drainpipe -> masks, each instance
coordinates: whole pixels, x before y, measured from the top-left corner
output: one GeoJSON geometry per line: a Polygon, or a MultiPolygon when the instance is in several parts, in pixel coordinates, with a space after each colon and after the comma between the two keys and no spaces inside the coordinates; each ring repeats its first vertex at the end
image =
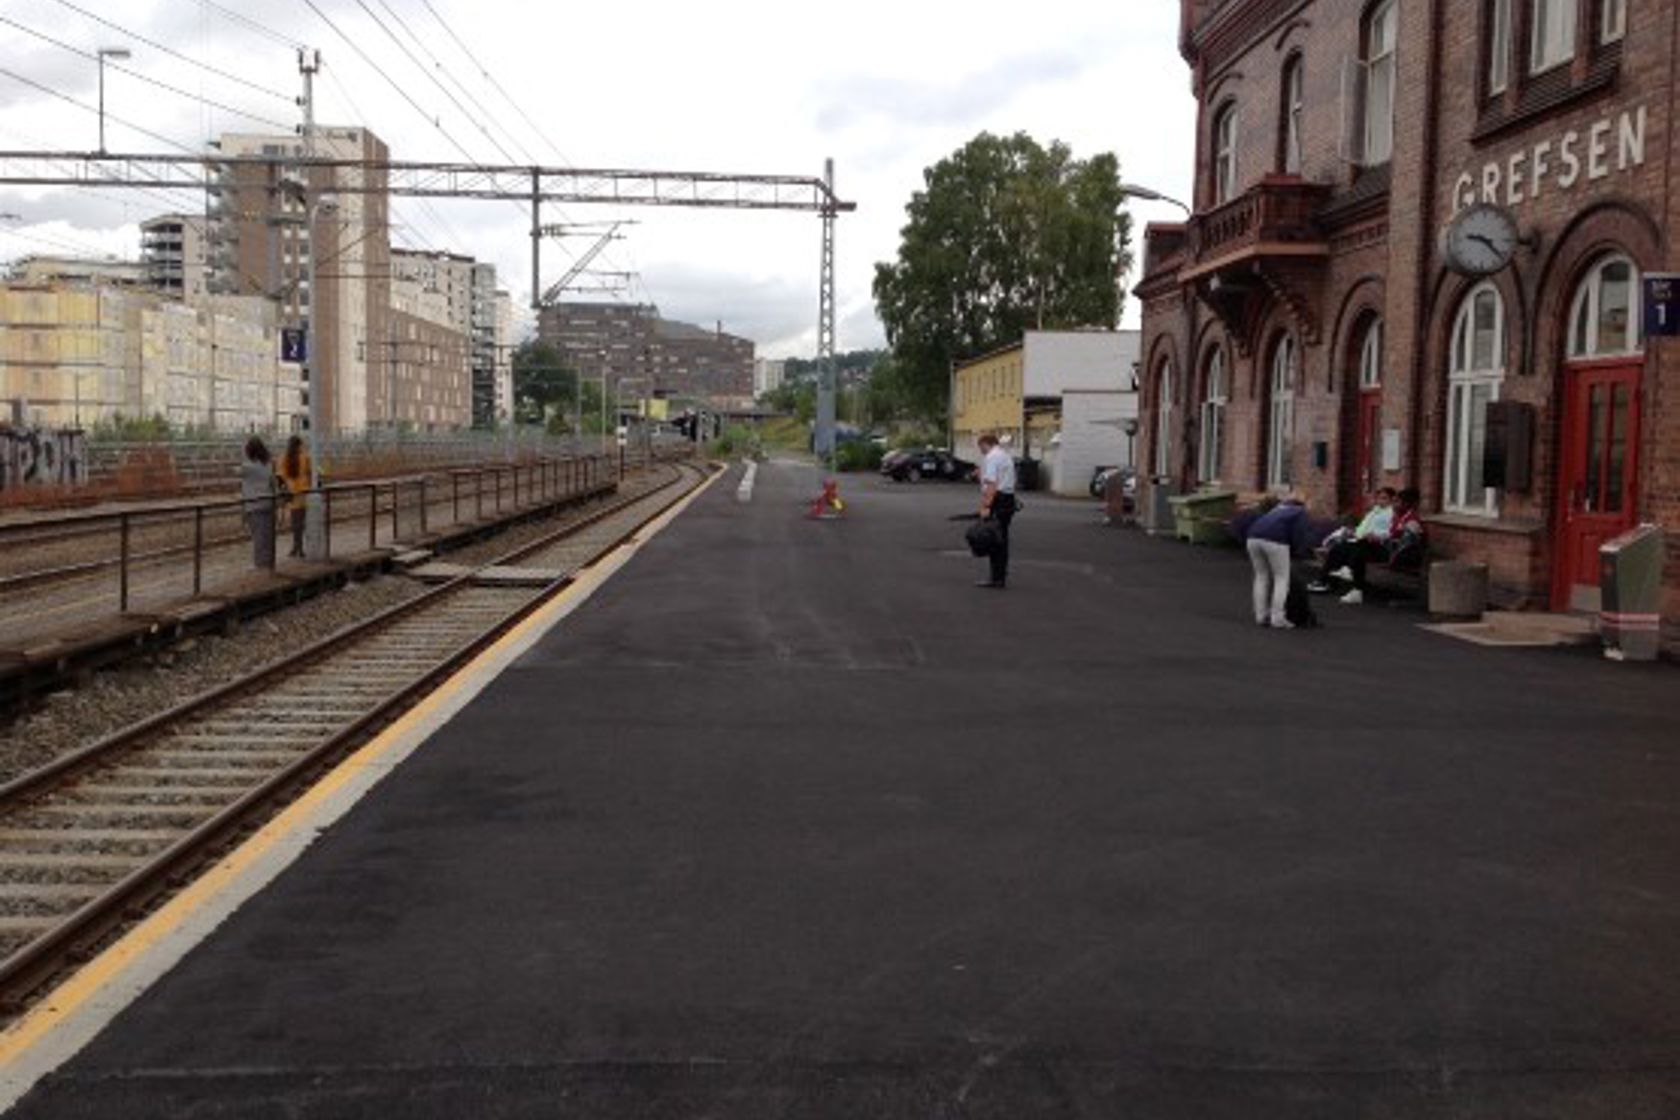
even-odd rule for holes
{"type": "Polygon", "coordinates": [[[1428,372],[1430,302],[1427,298],[1434,253],[1434,210],[1436,202],[1438,170],[1438,144],[1445,0],[1431,0],[1429,11],[1429,45],[1421,176],[1421,196],[1418,214],[1418,253],[1414,286],[1414,327],[1411,398],[1412,413],[1406,451],[1414,486],[1420,489],[1420,505],[1424,465],[1422,460],[1425,389],[1428,372]]]}

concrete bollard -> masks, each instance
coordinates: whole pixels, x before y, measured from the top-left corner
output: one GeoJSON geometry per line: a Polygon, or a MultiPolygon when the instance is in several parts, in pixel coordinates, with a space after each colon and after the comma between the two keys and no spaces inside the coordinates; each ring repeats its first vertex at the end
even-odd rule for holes
{"type": "Polygon", "coordinates": [[[1485,612],[1488,601],[1489,577],[1487,565],[1454,561],[1437,561],[1430,565],[1428,575],[1427,604],[1430,615],[1439,618],[1479,620],[1485,612]]]}
{"type": "Polygon", "coordinates": [[[737,501],[743,503],[751,502],[758,466],[757,461],[747,461],[742,479],[738,486],[736,494],[737,501]]]}

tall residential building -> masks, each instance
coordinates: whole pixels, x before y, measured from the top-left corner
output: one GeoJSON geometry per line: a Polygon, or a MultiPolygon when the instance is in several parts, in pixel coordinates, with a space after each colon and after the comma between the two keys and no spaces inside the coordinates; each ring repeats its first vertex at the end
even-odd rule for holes
{"type": "Polygon", "coordinates": [[[336,206],[317,205],[313,220],[305,212],[298,167],[304,148],[300,137],[226,134],[217,145],[224,156],[257,161],[221,164],[210,214],[208,262],[213,290],[276,299],[285,325],[299,326],[314,313],[314,374],[319,387],[321,423],[326,431],[358,431],[369,423],[374,354],[391,334],[391,259],[386,175],[387,147],[373,133],[361,128],[317,127],[314,145],[318,158],[362,162],[370,166],[318,167],[311,172],[310,197],[335,201],[336,206]],[[311,252],[317,260],[317,292],[309,293],[307,275],[311,252]]]}
{"type": "Polygon", "coordinates": [[[508,421],[513,416],[514,396],[512,369],[513,339],[516,326],[514,306],[510,293],[504,290],[496,290],[493,301],[493,313],[495,325],[495,363],[493,372],[495,419],[499,423],[508,421]]]}
{"type": "Polygon", "coordinates": [[[471,321],[473,388],[473,424],[478,427],[493,427],[500,414],[497,398],[498,338],[497,276],[494,264],[478,263],[472,268],[471,285],[471,321]]]}
{"type": "Polygon", "coordinates": [[[140,226],[142,239],[141,254],[148,285],[175,298],[191,298],[208,293],[206,260],[207,244],[206,232],[207,222],[204,217],[176,213],[157,216],[143,221],[140,226]]]}
{"type": "Polygon", "coordinates": [[[720,404],[750,403],[753,391],[754,342],[724,333],[720,322],[714,330],[662,318],[654,305],[582,302],[560,302],[539,312],[539,338],[563,351],[569,364],[587,379],[603,376],[626,383],[629,393],[699,400],[720,404]]]}
{"type": "Polygon", "coordinates": [[[471,304],[472,260],[455,254],[396,250],[392,255],[391,307],[385,336],[369,341],[372,350],[368,424],[375,427],[411,427],[423,430],[464,428],[473,422],[471,304]]]}
{"type": "Polygon", "coordinates": [[[755,397],[760,397],[781,387],[785,378],[786,361],[761,358],[755,358],[753,364],[753,393],[755,397]]]}

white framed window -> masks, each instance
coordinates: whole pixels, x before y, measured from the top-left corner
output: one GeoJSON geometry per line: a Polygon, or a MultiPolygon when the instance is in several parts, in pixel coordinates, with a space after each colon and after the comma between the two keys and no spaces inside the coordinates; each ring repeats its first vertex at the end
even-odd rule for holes
{"type": "Polygon", "coordinates": [[[1578,0],[1534,0],[1531,24],[1530,72],[1536,74],[1549,70],[1572,59],[1575,51],[1576,24],[1578,0]]]}
{"type": "Polygon", "coordinates": [[[1496,515],[1495,492],[1482,485],[1483,454],[1485,445],[1487,405],[1498,399],[1505,371],[1506,347],[1506,318],[1502,297],[1491,283],[1480,285],[1465,297],[1455,321],[1448,382],[1444,506],[1448,511],[1486,516],[1496,515]]]}
{"type": "Polygon", "coordinates": [[[1396,59],[1398,12],[1396,0],[1385,0],[1370,11],[1365,30],[1365,93],[1363,127],[1363,161],[1366,166],[1375,166],[1390,162],[1393,143],[1393,117],[1396,82],[1396,59]]]}
{"type": "Polygon", "coordinates": [[[1173,400],[1172,392],[1173,370],[1170,360],[1164,360],[1161,365],[1157,377],[1157,399],[1156,428],[1154,442],[1154,473],[1157,478],[1169,477],[1171,473],[1171,443],[1173,400]]]}
{"type": "Polygon", "coordinates": [[[1367,328],[1361,346],[1359,373],[1359,383],[1361,390],[1371,390],[1380,388],[1382,381],[1382,364],[1383,328],[1381,319],[1373,319],[1367,328]]]}
{"type": "Polygon", "coordinates": [[[1225,414],[1229,393],[1223,350],[1215,349],[1207,361],[1199,437],[1198,480],[1203,483],[1219,481],[1222,469],[1222,448],[1225,414]]]}
{"type": "Polygon", "coordinates": [[[1214,200],[1216,205],[1224,204],[1234,198],[1236,193],[1237,175],[1238,112],[1235,103],[1228,103],[1218,113],[1215,123],[1214,200]]]}
{"type": "Polygon", "coordinates": [[[1508,88],[1511,50],[1511,0],[1493,0],[1489,19],[1488,74],[1487,88],[1490,95],[1503,92],[1508,88]]]}
{"type": "Polygon", "coordinates": [[[1267,483],[1269,488],[1280,489],[1289,487],[1292,482],[1292,456],[1295,394],[1299,381],[1300,357],[1296,342],[1292,335],[1282,334],[1276,343],[1272,354],[1268,416],[1267,483]]]}
{"type": "Polygon", "coordinates": [[[1626,32],[1627,0],[1602,0],[1601,13],[1600,42],[1607,43],[1621,40],[1626,32]]]}
{"type": "Polygon", "coordinates": [[[1569,352],[1571,359],[1587,359],[1640,354],[1644,347],[1639,271],[1628,258],[1619,254],[1609,256],[1596,263],[1578,287],[1572,304],[1569,352]]]}
{"type": "Polygon", "coordinates": [[[1303,66],[1301,56],[1295,54],[1286,65],[1283,78],[1282,169],[1286,174],[1300,174],[1302,167],[1302,121],[1304,110],[1304,89],[1303,66]]]}

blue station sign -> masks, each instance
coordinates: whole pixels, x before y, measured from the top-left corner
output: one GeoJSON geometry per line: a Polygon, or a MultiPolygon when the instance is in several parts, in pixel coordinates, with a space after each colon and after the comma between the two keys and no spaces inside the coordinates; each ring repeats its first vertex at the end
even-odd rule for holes
{"type": "Polygon", "coordinates": [[[1680,336],[1680,273],[1652,273],[1643,278],[1644,330],[1647,337],[1671,337],[1680,336]]]}

